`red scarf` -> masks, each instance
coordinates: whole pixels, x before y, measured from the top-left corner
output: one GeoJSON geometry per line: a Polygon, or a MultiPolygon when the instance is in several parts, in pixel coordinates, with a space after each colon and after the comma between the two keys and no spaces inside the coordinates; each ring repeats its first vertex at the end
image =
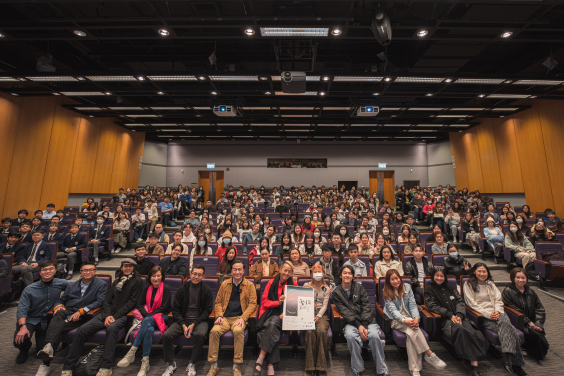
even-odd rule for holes
{"type": "MultiPolygon", "coordinates": [[[[150,303],[153,291],[153,285],[150,285],[147,291],[146,299],[146,303],[143,308],[149,313],[151,313],[162,305],[163,291],[163,282],[161,282],[159,286],[152,306],[150,307],[147,305],[150,303]]],[[[154,319],[161,333],[161,338],[167,328],[162,316],[160,313],[152,316],[154,319]]],[[[139,327],[134,334],[134,339],[138,333],[139,327]]]]}

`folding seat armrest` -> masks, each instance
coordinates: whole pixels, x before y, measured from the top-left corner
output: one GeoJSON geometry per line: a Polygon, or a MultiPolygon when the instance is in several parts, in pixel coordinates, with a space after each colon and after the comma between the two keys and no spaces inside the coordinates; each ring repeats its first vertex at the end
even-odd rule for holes
{"type": "Polygon", "coordinates": [[[427,306],[426,305],[422,305],[422,309],[423,308],[430,314],[435,318],[438,319],[442,318],[441,317],[440,315],[433,312],[429,310],[427,306]]]}
{"type": "Polygon", "coordinates": [[[476,311],[468,307],[466,307],[466,316],[467,316],[469,320],[473,321],[478,327],[478,328],[482,328],[483,326],[483,322],[484,316],[476,311]]]}
{"type": "Polygon", "coordinates": [[[384,332],[385,334],[389,334],[391,330],[391,321],[389,317],[383,312],[383,310],[379,304],[376,304],[376,309],[378,314],[377,319],[379,325],[384,332]]]}
{"type": "Polygon", "coordinates": [[[340,313],[338,312],[335,304],[331,304],[331,319],[332,329],[333,333],[338,334],[336,333],[341,333],[345,325],[343,321],[344,321],[344,319],[340,313]]]}
{"type": "Polygon", "coordinates": [[[101,311],[102,308],[100,307],[95,309],[94,309],[88,312],[87,315],[88,316],[93,316],[101,311]]]}
{"type": "Polygon", "coordinates": [[[542,260],[534,260],[533,262],[535,267],[535,271],[539,273],[542,278],[546,280],[550,275],[551,265],[550,263],[542,260]]]}
{"type": "Polygon", "coordinates": [[[250,316],[248,321],[248,325],[250,333],[255,337],[256,335],[256,327],[259,308],[257,304],[257,306],[254,311],[250,316]]]}
{"type": "Polygon", "coordinates": [[[504,305],[504,310],[514,327],[520,330],[520,331],[524,331],[524,314],[508,306],[504,305]]]}
{"type": "Polygon", "coordinates": [[[434,324],[434,317],[430,312],[423,308],[420,312],[420,325],[427,333],[431,333],[433,332],[434,324]]]}

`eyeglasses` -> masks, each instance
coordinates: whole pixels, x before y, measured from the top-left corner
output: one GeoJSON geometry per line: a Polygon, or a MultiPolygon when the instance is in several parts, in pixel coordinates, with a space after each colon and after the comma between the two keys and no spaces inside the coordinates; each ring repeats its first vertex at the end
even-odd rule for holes
{"type": "Polygon", "coordinates": [[[203,274],[201,273],[192,273],[190,274],[194,277],[201,277],[199,278],[203,277],[203,274]]]}
{"type": "Polygon", "coordinates": [[[92,273],[96,271],[96,269],[82,269],[81,272],[90,273],[92,273]]]}
{"type": "Polygon", "coordinates": [[[46,267],[48,268],[43,268],[42,271],[48,271],[46,272],[56,271],[56,268],[52,267],[46,267]]]}

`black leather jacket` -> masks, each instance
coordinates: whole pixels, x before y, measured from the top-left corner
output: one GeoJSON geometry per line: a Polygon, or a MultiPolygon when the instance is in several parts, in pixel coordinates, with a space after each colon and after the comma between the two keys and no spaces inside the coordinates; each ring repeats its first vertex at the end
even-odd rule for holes
{"type": "Polygon", "coordinates": [[[514,284],[512,284],[505,288],[502,294],[502,297],[504,304],[524,314],[524,322],[527,327],[531,321],[538,327],[544,327],[544,323],[546,318],[546,312],[544,307],[536,293],[526,284],[524,293],[522,293],[516,288],[514,284]]]}

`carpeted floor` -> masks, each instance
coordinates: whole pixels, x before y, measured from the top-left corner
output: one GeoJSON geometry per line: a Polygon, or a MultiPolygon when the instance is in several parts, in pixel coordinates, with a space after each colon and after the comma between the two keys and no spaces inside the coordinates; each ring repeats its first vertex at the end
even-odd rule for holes
{"type": "MultiPolygon", "coordinates": [[[[526,371],[531,375],[561,375],[564,368],[564,323],[561,319],[564,303],[540,292],[539,296],[547,310],[547,336],[551,346],[547,359],[540,364],[526,356],[526,371]]],[[[0,363],[1,375],[34,375],[41,362],[32,355],[25,364],[18,365],[14,362],[17,352],[12,343],[15,324],[16,308],[12,307],[0,313],[0,329],[4,334],[0,340],[1,352],[0,363]]],[[[464,375],[465,371],[460,361],[455,359],[440,342],[432,341],[430,346],[447,364],[447,370],[437,371],[425,362],[422,375],[464,375]]],[[[275,366],[277,375],[303,376],[305,350],[300,346],[297,358],[293,358],[291,347],[281,347],[282,362],[275,366]]],[[[347,376],[350,371],[350,357],[346,343],[338,343],[337,348],[338,353],[336,357],[330,356],[328,376],[347,376]]],[[[390,341],[385,349],[386,360],[391,374],[395,376],[408,376],[407,361],[390,341]]],[[[150,376],[161,376],[166,367],[162,359],[163,354],[161,345],[155,345],[152,350],[150,376]]],[[[488,360],[480,363],[480,369],[486,376],[505,375],[499,360],[489,357],[488,360]]],[[[220,351],[220,376],[232,374],[232,350],[227,348],[220,351]]],[[[252,354],[253,346],[246,346],[242,371],[245,376],[251,376],[255,358],[252,354]]],[[[185,374],[190,351],[189,347],[180,351],[176,358],[178,367],[175,375],[185,374]]],[[[68,347],[58,352],[51,366],[51,375],[60,375],[68,347]]],[[[141,361],[138,357],[135,362],[127,368],[113,368],[113,374],[118,376],[137,375],[141,361]]],[[[203,358],[197,365],[197,375],[206,375],[210,366],[203,358]]],[[[115,363],[127,353],[128,347],[123,344],[117,347],[115,363]]],[[[373,375],[375,371],[374,361],[366,361],[364,375],[373,375]]],[[[84,355],[95,346],[87,345],[84,349],[84,355]]],[[[31,353],[35,354],[36,350],[33,345],[31,353]]],[[[207,355],[207,346],[203,352],[207,355]]]]}

